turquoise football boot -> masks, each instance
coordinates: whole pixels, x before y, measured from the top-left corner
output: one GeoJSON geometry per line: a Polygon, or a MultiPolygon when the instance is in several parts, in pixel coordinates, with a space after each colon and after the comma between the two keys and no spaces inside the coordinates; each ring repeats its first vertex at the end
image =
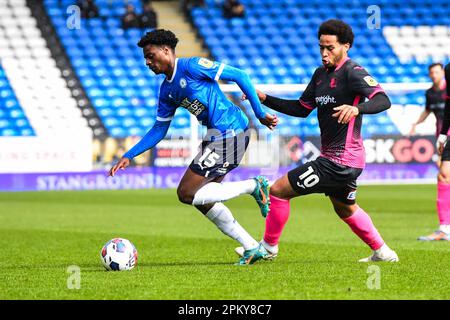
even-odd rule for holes
{"type": "Polygon", "coordinates": [[[260,244],[255,248],[247,250],[245,250],[242,259],[241,257],[237,264],[235,265],[250,265],[262,259],[266,259],[264,258],[269,254],[265,248],[260,244]]]}
{"type": "Polygon", "coordinates": [[[254,178],[256,182],[256,186],[255,189],[251,195],[255,198],[256,201],[260,208],[261,213],[264,218],[266,217],[270,209],[269,206],[270,206],[269,191],[270,187],[269,186],[269,182],[267,178],[263,176],[258,176],[254,178]]]}

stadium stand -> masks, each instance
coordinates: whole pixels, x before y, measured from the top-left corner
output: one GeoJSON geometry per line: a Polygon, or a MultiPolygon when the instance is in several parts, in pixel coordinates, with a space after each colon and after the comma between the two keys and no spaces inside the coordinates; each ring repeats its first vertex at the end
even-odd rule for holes
{"type": "MultiPolygon", "coordinates": [[[[121,138],[134,135],[143,136],[153,124],[156,113],[157,96],[162,76],[156,77],[150,72],[143,62],[142,51],[135,45],[145,31],[141,29],[135,29],[123,30],[120,26],[120,18],[124,12],[124,6],[118,1],[95,1],[99,7],[101,17],[97,18],[82,20],[80,29],[70,30],[66,28],[65,10],[73,1],[66,1],[46,0],[45,5],[81,82],[109,133],[113,137],[121,138]]],[[[174,120],[169,134],[184,136],[189,135],[189,113],[185,110],[180,110],[178,116],[174,120]]],[[[138,13],[142,11],[142,5],[140,0],[128,1],[135,6],[138,13]]]]}
{"type": "Polygon", "coordinates": [[[0,136],[29,136],[34,135],[34,131],[18,101],[16,96],[9,83],[2,65],[0,63],[0,136]]]}
{"type": "MultiPolygon", "coordinates": [[[[428,82],[427,71],[427,64],[433,61],[442,61],[450,58],[450,2],[442,0],[408,1],[403,0],[359,1],[356,7],[354,1],[342,0],[330,0],[325,7],[320,0],[303,1],[285,0],[278,1],[270,0],[265,1],[249,0],[243,1],[247,14],[242,18],[228,19],[223,16],[220,4],[212,0],[206,0],[206,6],[191,10],[192,19],[209,48],[214,59],[242,68],[250,74],[254,82],[280,84],[307,83],[320,62],[317,44],[317,28],[321,22],[331,18],[343,19],[352,25],[356,39],[349,55],[367,68],[370,73],[379,81],[384,83],[399,82],[428,82]],[[375,3],[382,7],[381,29],[368,28],[366,8],[375,3]]],[[[400,133],[386,114],[364,118],[363,135],[400,133]]],[[[317,119],[311,116],[300,127],[298,118],[282,117],[279,129],[284,133],[292,133],[293,127],[297,134],[317,134],[317,119]]],[[[423,92],[416,91],[390,97],[394,105],[425,104],[423,92]]]]}
{"type": "MultiPolygon", "coordinates": [[[[340,18],[350,23],[354,29],[356,40],[350,53],[352,58],[366,67],[377,80],[384,83],[399,82],[405,83],[428,82],[427,65],[432,61],[448,61],[450,50],[449,46],[450,4],[443,0],[424,1],[386,0],[375,1],[383,9],[380,29],[368,29],[366,8],[374,1],[359,1],[357,6],[350,0],[330,0],[326,7],[317,0],[305,1],[285,0],[243,0],[247,14],[242,18],[227,19],[223,15],[220,1],[207,0],[204,7],[192,8],[191,13],[192,21],[211,53],[213,59],[239,67],[247,71],[255,83],[274,84],[291,84],[308,82],[316,66],[320,64],[317,46],[316,32],[319,24],[329,18],[340,18]]],[[[82,87],[108,133],[112,137],[142,136],[152,125],[155,117],[159,85],[164,76],[154,76],[144,64],[141,50],[135,45],[145,30],[141,29],[121,30],[120,19],[125,9],[125,1],[95,0],[100,12],[100,18],[82,19],[79,30],[67,28],[68,7],[76,2],[71,0],[43,0],[46,10],[82,87]]],[[[3,59],[17,59],[17,53],[31,55],[27,61],[37,70],[45,70],[45,76],[53,75],[58,78],[58,70],[52,72],[54,64],[50,58],[47,65],[35,59],[48,58],[49,54],[23,1],[19,0],[13,8],[1,3],[0,37],[10,34],[11,42],[6,45],[2,43],[6,50],[0,50],[3,59]],[[19,49],[24,47],[21,39],[29,35],[44,47],[33,45],[34,51],[19,49]],[[23,19],[11,19],[17,13],[23,19]],[[17,4],[23,4],[19,10],[17,4]]],[[[282,134],[318,135],[317,118],[312,115],[306,120],[282,117],[279,129],[282,134]]],[[[363,136],[400,133],[388,114],[383,114],[364,118],[363,136]]],[[[55,104],[56,94],[67,96],[62,79],[51,83],[51,92],[35,95],[34,99],[46,99],[38,105],[45,110],[44,105],[53,111],[54,118],[58,116],[58,109],[73,106],[74,101],[55,104]],[[61,90],[54,88],[57,83],[62,86],[61,90]]],[[[190,116],[185,109],[178,111],[169,131],[171,135],[188,136],[190,131],[190,116]]],[[[390,96],[394,105],[424,105],[424,93],[416,90],[390,96]]],[[[34,121],[33,111],[30,95],[21,93],[16,95],[26,100],[19,101],[33,128],[38,131],[34,121]]],[[[74,113],[60,111],[68,118],[81,118],[80,122],[72,121],[72,125],[85,125],[77,109],[72,107],[74,113]]],[[[139,14],[142,10],[141,0],[129,0],[139,14]]],[[[22,73],[13,76],[19,86],[26,87],[22,73]]],[[[251,111],[247,110],[255,127],[261,126],[254,118],[251,111]]],[[[42,119],[36,122],[48,127],[49,123],[42,119]]],[[[10,78],[12,89],[18,93],[13,84],[14,80],[10,78]]],[[[298,98],[300,93],[284,97],[298,98]]],[[[22,131],[15,130],[15,134],[21,135],[22,131]]],[[[25,129],[23,135],[31,133],[25,129]]],[[[6,79],[1,85],[9,84],[6,79]]]]}
{"type": "Polygon", "coordinates": [[[0,57],[3,68],[2,86],[6,88],[5,99],[14,96],[8,93],[8,88],[13,90],[17,99],[8,100],[8,104],[2,105],[2,111],[9,105],[14,105],[18,109],[18,101],[23,110],[10,111],[9,116],[18,117],[9,122],[8,129],[2,131],[0,135],[26,135],[54,133],[64,130],[83,130],[86,126],[86,121],[82,116],[65,82],[61,76],[61,71],[56,65],[44,40],[35,20],[32,16],[31,11],[24,0],[2,1],[0,9],[1,14],[0,23],[0,42],[3,46],[0,52],[0,57]]]}
{"type": "MultiPolygon", "coordinates": [[[[86,95],[86,93],[82,85],[76,75],[69,58],[65,51],[42,2],[38,1],[27,0],[27,3],[37,23],[37,26],[40,30],[45,40],[57,67],[60,69],[62,78],[66,83],[82,115],[86,121],[95,138],[103,138],[107,136],[106,131],[95,109],[86,95]]],[[[69,17],[67,20],[67,28],[73,28],[72,24],[74,21],[69,17]]]]}
{"type": "Polygon", "coordinates": [[[220,6],[214,1],[209,0],[205,8],[194,8],[191,12],[193,20],[210,48],[214,58],[245,68],[255,80],[261,83],[307,83],[316,65],[320,64],[317,47],[317,28],[321,22],[330,18],[339,18],[351,24],[354,30],[356,40],[350,52],[353,58],[369,69],[372,74],[382,82],[427,82],[426,69],[422,65],[435,60],[441,60],[450,55],[449,46],[450,5],[448,1],[441,0],[409,1],[402,0],[384,1],[374,1],[382,6],[382,21],[379,29],[369,29],[365,17],[367,17],[366,8],[374,3],[370,1],[358,1],[358,6],[354,6],[354,1],[332,0],[327,2],[327,6],[323,6],[321,1],[313,0],[305,2],[288,0],[276,1],[262,1],[250,0],[244,1],[247,13],[245,17],[230,20],[223,17],[220,6]],[[408,65],[402,63],[396,53],[405,48],[410,48],[401,53],[416,58],[408,60],[408,65]],[[388,41],[384,35],[391,37],[395,41],[388,41]],[[420,36],[421,41],[412,41],[420,36]],[[420,15],[412,15],[417,11],[420,15]]]}

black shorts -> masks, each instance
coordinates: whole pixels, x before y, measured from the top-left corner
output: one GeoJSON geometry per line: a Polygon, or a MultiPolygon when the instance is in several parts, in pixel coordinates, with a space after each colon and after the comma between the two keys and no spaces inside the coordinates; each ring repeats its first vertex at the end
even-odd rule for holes
{"type": "Polygon", "coordinates": [[[319,157],[315,160],[304,164],[288,172],[288,179],[293,189],[300,195],[305,195],[315,193],[325,193],[325,195],[334,197],[346,204],[355,204],[357,187],[356,180],[363,170],[359,168],[353,168],[337,164],[323,157],[319,157]]]}
{"type": "Polygon", "coordinates": [[[449,138],[444,149],[442,153],[441,160],[442,161],[450,161],[450,138],[449,138]]]}
{"type": "Polygon", "coordinates": [[[213,178],[225,175],[232,170],[238,167],[247,149],[250,139],[250,131],[246,131],[236,135],[236,136],[211,142],[212,141],[203,141],[200,147],[200,151],[191,163],[189,167],[192,171],[199,175],[210,178],[213,178]]]}

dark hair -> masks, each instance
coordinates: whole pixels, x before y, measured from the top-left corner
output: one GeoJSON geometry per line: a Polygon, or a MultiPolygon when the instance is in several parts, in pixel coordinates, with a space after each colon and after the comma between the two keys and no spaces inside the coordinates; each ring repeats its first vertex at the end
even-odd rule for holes
{"type": "Polygon", "coordinates": [[[174,50],[179,40],[171,30],[157,29],[146,33],[140,40],[137,45],[142,48],[148,45],[155,45],[160,46],[165,45],[169,46],[173,50],[174,50]]]}
{"type": "Polygon", "coordinates": [[[331,19],[322,23],[319,28],[318,35],[319,40],[321,35],[335,35],[339,43],[344,44],[349,43],[351,48],[354,38],[354,34],[350,25],[340,20],[335,19],[331,19]]]}
{"type": "Polygon", "coordinates": [[[442,69],[444,69],[444,65],[441,63],[433,63],[429,65],[428,69],[429,71],[433,68],[437,66],[438,66],[442,69]]]}

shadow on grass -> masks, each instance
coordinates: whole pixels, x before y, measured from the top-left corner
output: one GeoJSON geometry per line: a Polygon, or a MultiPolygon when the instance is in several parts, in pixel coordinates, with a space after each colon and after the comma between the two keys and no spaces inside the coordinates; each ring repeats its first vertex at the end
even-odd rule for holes
{"type": "MultiPolygon", "coordinates": [[[[185,262],[165,262],[143,263],[138,263],[135,269],[141,269],[158,268],[165,267],[163,268],[172,267],[192,267],[209,266],[207,267],[216,266],[233,266],[233,262],[207,262],[187,261],[185,262]]],[[[92,273],[107,272],[101,265],[97,264],[81,264],[80,266],[81,272],[92,273]]]]}
{"type": "Polygon", "coordinates": [[[214,262],[210,261],[206,262],[205,261],[201,262],[197,261],[186,261],[182,262],[165,262],[143,263],[139,263],[138,266],[141,267],[147,268],[148,267],[169,267],[190,266],[214,266],[225,265],[223,266],[229,265],[233,266],[233,262],[214,262]]]}

